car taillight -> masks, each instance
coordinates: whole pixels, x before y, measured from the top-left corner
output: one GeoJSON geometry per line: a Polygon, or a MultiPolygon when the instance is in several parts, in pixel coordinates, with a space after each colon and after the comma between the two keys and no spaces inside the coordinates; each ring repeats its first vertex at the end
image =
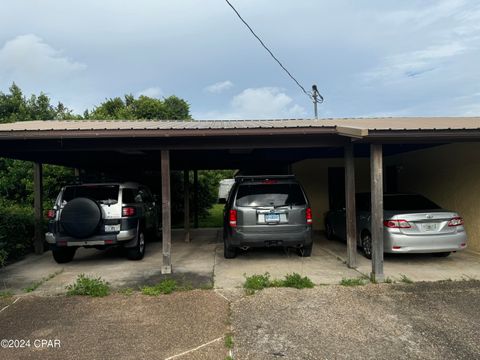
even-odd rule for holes
{"type": "Polygon", "coordinates": [[[464,225],[464,221],[463,218],[459,217],[454,217],[449,221],[448,226],[453,227],[457,226],[461,226],[464,225]]]}
{"type": "Polygon", "coordinates": [[[229,223],[231,227],[236,227],[237,225],[237,210],[230,210],[229,215],[229,223]]]}
{"type": "Polygon", "coordinates": [[[47,211],[47,218],[50,219],[54,219],[56,214],[56,210],[52,209],[51,209],[47,211]]]}
{"type": "Polygon", "coordinates": [[[306,211],[306,222],[307,224],[311,224],[313,223],[313,219],[312,212],[311,208],[307,208],[306,211]]]}
{"type": "Polygon", "coordinates": [[[408,221],[400,219],[401,220],[385,220],[384,222],[384,226],[390,228],[411,228],[411,224],[408,221]]]}
{"type": "Polygon", "coordinates": [[[133,207],[123,207],[122,210],[122,216],[128,217],[133,216],[136,214],[136,209],[133,207]]]}
{"type": "Polygon", "coordinates": [[[278,182],[278,180],[272,179],[266,179],[261,182],[264,184],[277,184],[278,182]]]}

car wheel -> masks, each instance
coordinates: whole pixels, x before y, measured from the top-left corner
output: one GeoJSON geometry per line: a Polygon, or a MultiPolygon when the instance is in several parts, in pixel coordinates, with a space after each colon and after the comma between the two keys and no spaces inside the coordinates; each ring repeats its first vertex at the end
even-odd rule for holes
{"type": "Polygon", "coordinates": [[[143,231],[139,231],[137,235],[137,245],[131,248],[127,248],[127,258],[130,260],[139,260],[143,259],[145,252],[145,238],[144,233],[143,231]]]}
{"type": "Polygon", "coordinates": [[[329,222],[326,222],[325,226],[326,238],[329,240],[333,240],[334,238],[333,228],[329,222]]]}
{"type": "Polygon", "coordinates": [[[77,248],[75,247],[55,247],[53,248],[52,249],[52,254],[55,261],[60,264],[65,263],[71,262],[72,261],[75,254],[77,248]]]}
{"type": "Polygon", "coordinates": [[[228,241],[226,237],[224,237],[224,258],[227,259],[231,259],[236,257],[236,252],[237,254],[236,248],[228,244],[228,241]]]}
{"type": "Polygon", "coordinates": [[[364,255],[367,259],[371,259],[372,257],[372,241],[370,233],[366,232],[362,235],[361,242],[362,246],[364,255]]]}
{"type": "Polygon", "coordinates": [[[447,257],[452,253],[450,252],[441,252],[439,253],[433,253],[434,256],[439,257],[447,257]]]}
{"type": "Polygon", "coordinates": [[[311,245],[305,246],[303,247],[298,249],[298,253],[300,257],[310,257],[312,252],[313,244],[309,244],[311,245]]]}

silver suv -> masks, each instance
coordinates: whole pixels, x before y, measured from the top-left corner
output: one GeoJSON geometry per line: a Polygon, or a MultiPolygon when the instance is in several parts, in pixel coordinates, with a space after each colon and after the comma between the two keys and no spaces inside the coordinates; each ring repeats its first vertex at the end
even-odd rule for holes
{"type": "Polygon", "coordinates": [[[126,250],[127,257],[132,260],[139,260],[144,257],[145,249],[145,236],[158,237],[160,228],[159,223],[160,215],[152,194],[148,188],[136,183],[96,183],[94,184],[68,185],[62,188],[57,198],[53,209],[48,211],[48,231],[46,235],[46,241],[51,245],[53,257],[57,263],[64,263],[69,262],[73,259],[76,249],[80,247],[91,247],[102,249],[113,246],[123,246],[126,250]]]}
{"type": "Polygon", "coordinates": [[[235,183],[231,190],[224,209],[224,258],[234,258],[238,248],[280,246],[298,248],[301,256],[307,257],[311,255],[312,249],[312,212],[307,198],[300,184],[290,175],[283,175],[271,176],[239,176],[235,178],[235,183]]]}

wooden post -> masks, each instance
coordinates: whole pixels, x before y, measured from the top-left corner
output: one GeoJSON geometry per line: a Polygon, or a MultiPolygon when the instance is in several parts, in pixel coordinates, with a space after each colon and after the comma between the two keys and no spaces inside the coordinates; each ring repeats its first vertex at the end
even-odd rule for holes
{"type": "Polygon", "coordinates": [[[384,253],[383,230],[383,165],[382,144],[371,144],[371,163],[370,167],[371,177],[371,219],[372,241],[372,267],[371,280],[377,282],[384,282],[384,253]]]}
{"type": "Polygon", "coordinates": [[[161,150],[161,175],[162,197],[162,241],[163,263],[161,270],[162,274],[170,274],[172,270],[171,269],[171,203],[170,196],[171,198],[170,189],[170,165],[169,150],[161,150]]]}
{"type": "Polygon", "coordinates": [[[345,182],[346,216],[347,253],[347,266],[350,268],[356,268],[357,264],[356,254],[357,256],[357,238],[356,215],[355,192],[355,175],[354,152],[354,144],[350,142],[345,145],[345,182]]]}
{"type": "Polygon", "coordinates": [[[188,170],[184,170],[184,224],[185,238],[185,242],[189,242],[191,241],[190,236],[190,211],[189,190],[189,183],[190,181],[189,176],[189,172],[188,170]]]}
{"type": "Polygon", "coordinates": [[[194,228],[198,228],[199,227],[198,200],[198,170],[194,170],[194,192],[193,196],[194,208],[194,228]]]}
{"type": "Polygon", "coordinates": [[[35,162],[34,165],[34,227],[35,225],[34,232],[35,235],[34,240],[34,248],[35,254],[42,254],[44,250],[44,242],[43,219],[43,189],[42,168],[42,164],[35,162]]]}

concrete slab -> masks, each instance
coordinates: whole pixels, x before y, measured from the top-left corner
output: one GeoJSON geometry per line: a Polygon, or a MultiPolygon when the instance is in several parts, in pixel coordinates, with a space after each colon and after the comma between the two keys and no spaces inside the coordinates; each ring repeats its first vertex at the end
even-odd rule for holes
{"type": "MultiPolygon", "coordinates": [[[[224,259],[220,229],[200,229],[192,231],[192,243],[184,243],[183,230],[174,230],[172,240],[172,250],[173,278],[196,287],[208,287],[213,285],[221,290],[241,287],[246,275],[270,273],[273,278],[280,278],[289,273],[295,272],[310,277],[315,284],[337,284],[344,278],[352,278],[370,275],[371,262],[358,253],[358,271],[346,267],[344,263],[346,252],[346,245],[339,241],[329,241],[319,234],[315,235],[313,252],[310,258],[299,257],[295,251],[285,251],[281,249],[250,249],[234,259],[224,259]]],[[[55,263],[49,251],[39,256],[31,254],[25,259],[0,270],[0,291],[9,290],[16,294],[25,293],[24,289],[38,282],[42,282],[34,293],[47,295],[64,293],[67,285],[74,282],[78,275],[82,273],[92,276],[100,276],[111,284],[113,288],[137,288],[143,285],[155,284],[167,276],[161,274],[162,256],[162,242],[147,243],[147,253],[143,261],[128,261],[119,249],[100,251],[93,249],[80,249],[71,263],[60,265],[55,263]],[[56,275],[45,283],[41,279],[56,275]]],[[[399,279],[403,274],[414,281],[457,280],[466,278],[480,279],[480,255],[469,252],[460,252],[445,258],[439,258],[428,255],[385,255],[385,275],[393,279],[399,279]]]]}
{"type": "MultiPolygon", "coordinates": [[[[53,278],[43,283],[36,289],[35,293],[48,295],[65,293],[65,287],[76,279],[79,274],[83,273],[90,276],[100,276],[111,284],[112,288],[137,288],[142,285],[148,285],[157,283],[166,276],[161,274],[162,256],[162,242],[147,243],[145,258],[141,261],[128,261],[120,249],[111,249],[104,251],[92,249],[79,248],[72,263],[62,264],[57,264],[49,251],[41,255],[29,255],[25,259],[0,270],[0,289],[9,290],[16,294],[23,293],[25,288],[50,276],[56,274],[53,278]]],[[[193,232],[191,244],[183,242],[183,231],[173,231],[172,251],[173,277],[194,287],[205,287],[213,285],[213,271],[217,229],[193,232]]]]}
{"type": "MultiPolygon", "coordinates": [[[[385,254],[384,259],[384,270],[385,276],[397,281],[404,275],[414,281],[432,281],[449,280],[480,279],[480,254],[466,250],[464,251],[456,252],[445,258],[436,257],[431,254],[385,254]]],[[[346,260],[346,245],[342,242],[338,240],[329,241],[325,239],[321,243],[323,248],[327,251],[343,260],[346,260]]],[[[357,270],[369,277],[371,270],[371,262],[362,255],[361,250],[357,253],[358,265],[357,270]]]]}
{"type": "Polygon", "coordinates": [[[279,248],[251,249],[240,253],[235,259],[225,259],[223,256],[223,246],[218,246],[216,251],[215,264],[215,276],[214,280],[216,288],[229,288],[240,287],[245,280],[245,276],[249,276],[255,274],[263,274],[267,272],[274,278],[283,278],[286,274],[296,272],[303,276],[307,276],[316,284],[338,284],[342,278],[354,278],[362,276],[359,272],[349,268],[340,260],[324,249],[320,237],[316,237],[314,243],[312,256],[308,258],[299,257],[294,250],[289,251],[279,248]]]}

